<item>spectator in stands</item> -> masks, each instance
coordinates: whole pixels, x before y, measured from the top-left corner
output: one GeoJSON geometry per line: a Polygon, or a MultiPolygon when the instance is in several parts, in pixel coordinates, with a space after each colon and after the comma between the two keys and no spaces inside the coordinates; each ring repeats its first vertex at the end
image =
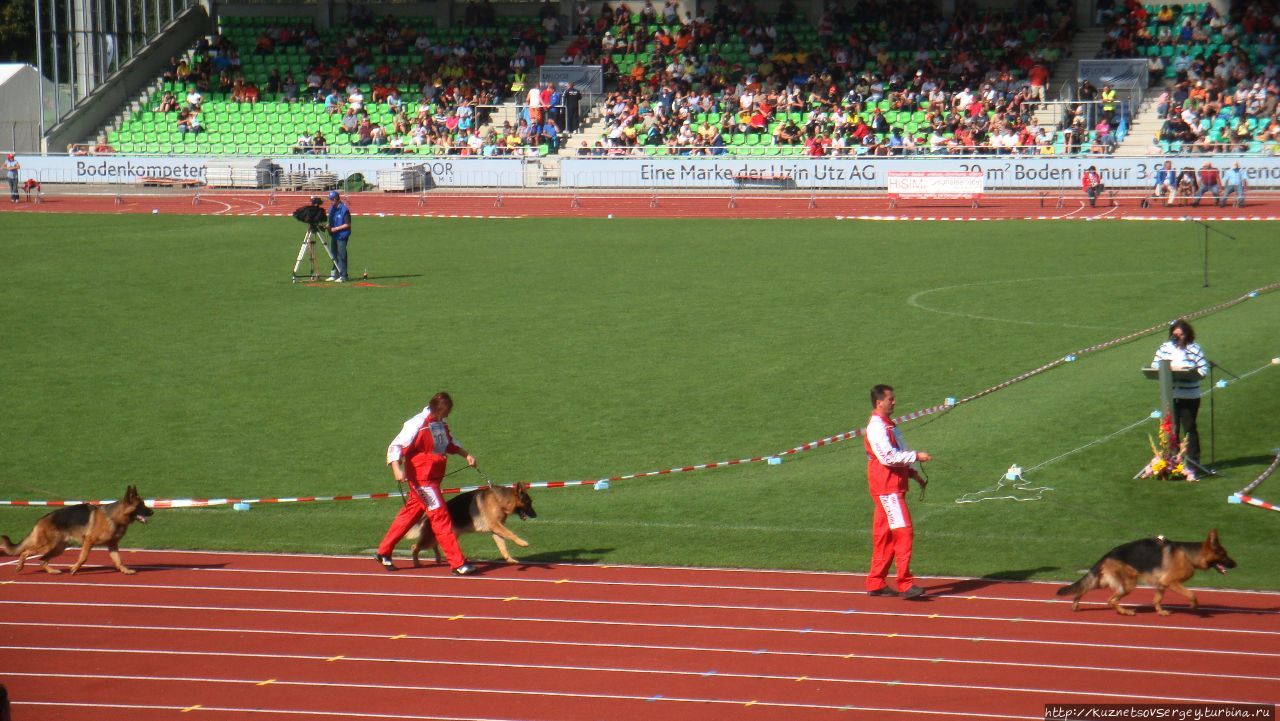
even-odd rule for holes
{"type": "Polygon", "coordinates": [[[373,127],[368,117],[364,116],[361,120],[354,134],[352,141],[353,146],[363,147],[372,144],[373,140],[373,127]]]}
{"type": "Polygon", "coordinates": [[[115,150],[113,146],[108,143],[105,137],[99,137],[91,152],[92,155],[111,155],[115,154],[115,150]]]}
{"type": "Polygon", "coordinates": [[[342,134],[353,134],[357,132],[360,124],[360,119],[353,108],[347,107],[340,121],[338,132],[342,134]]]}
{"type": "Polygon", "coordinates": [[[312,138],[311,134],[305,132],[300,134],[292,150],[293,154],[310,154],[312,151],[312,138]]]}
{"type": "Polygon", "coordinates": [[[89,154],[85,145],[72,143],[67,145],[67,152],[68,156],[85,156],[89,154]]]}
{"type": "Polygon", "coordinates": [[[281,100],[287,103],[297,103],[299,96],[299,86],[292,73],[286,73],[281,90],[281,100]]]}
{"type": "Polygon", "coordinates": [[[1245,192],[1247,181],[1238,161],[1236,161],[1222,175],[1224,189],[1222,197],[1218,203],[1219,207],[1225,207],[1230,196],[1234,194],[1237,198],[1236,203],[1237,209],[1245,206],[1245,192]]]}
{"type": "Polygon", "coordinates": [[[163,95],[161,102],[156,112],[165,113],[174,112],[178,111],[180,107],[176,98],[172,92],[166,91],[163,95]]]}
{"type": "Polygon", "coordinates": [[[1248,123],[1247,118],[1241,117],[1237,122],[1235,127],[1231,135],[1230,150],[1234,152],[1243,152],[1248,150],[1251,142],[1253,132],[1248,123]]]}
{"type": "Polygon", "coordinates": [[[195,86],[191,86],[186,97],[187,110],[191,111],[195,111],[199,110],[204,100],[203,96],[195,86]]]}

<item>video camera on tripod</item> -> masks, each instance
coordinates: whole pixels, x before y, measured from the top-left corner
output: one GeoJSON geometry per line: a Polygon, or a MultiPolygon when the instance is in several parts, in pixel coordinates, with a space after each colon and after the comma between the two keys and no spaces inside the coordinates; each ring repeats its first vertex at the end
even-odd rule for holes
{"type": "Polygon", "coordinates": [[[308,205],[301,206],[292,213],[295,219],[308,225],[308,229],[305,234],[293,268],[292,282],[296,283],[300,279],[316,280],[321,277],[317,264],[315,246],[319,245],[329,258],[331,265],[335,262],[328,246],[323,242],[321,234],[327,231],[328,215],[322,206],[323,200],[318,197],[313,197],[308,205]],[[303,275],[298,274],[303,261],[310,259],[310,273],[303,275]]]}

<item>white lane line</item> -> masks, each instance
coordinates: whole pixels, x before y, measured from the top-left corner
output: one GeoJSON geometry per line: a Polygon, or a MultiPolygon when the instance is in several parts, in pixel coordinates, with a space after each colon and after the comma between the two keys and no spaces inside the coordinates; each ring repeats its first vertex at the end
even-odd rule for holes
{"type": "MultiPolygon", "coordinates": [[[[196,709],[203,717],[209,713],[290,715],[320,717],[387,719],[400,719],[408,721],[517,721],[513,719],[472,715],[462,717],[435,715],[426,716],[399,714],[377,714],[360,712],[250,708],[224,707],[216,707],[201,705],[196,709]]],[[[131,703],[127,705],[98,702],[78,702],[12,701],[14,707],[28,706],[54,708],[78,708],[135,711],[163,711],[184,712],[192,707],[152,705],[131,703]]]]}
{"type": "MultiPolygon", "coordinates": [[[[1280,676],[1263,676],[1161,669],[1154,667],[1113,667],[962,658],[782,650],[653,644],[613,643],[514,638],[506,636],[496,638],[458,635],[422,635],[404,634],[398,641],[424,641],[456,643],[534,646],[636,650],[693,653],[700,655],[715,654],[789,658],[850,659],[915,663],[1034,668],[1058,671],[1075,671],[1167,676],[1183,676],[1191,678],[1215,678],[1266,681],[1280,681],[1280,676]]],[[[188,635],[200,633],[328,638],[348,638],[385,641],[389,638],[386,633],[333,632],[262,629],[104,624],[37,623],[0,621],[0,626],[118,631],[129,630],[152,632],[170,632],[188,635]]],[[[1177,649],[1160,649],[1163,654],[1177,649]]]]}
{"type": "MultiPolygon", "coordinates": [[[[638,601],[530,596],[520,596],[520,602],[607,607],[712,610],[847,617],[852,616],[917,619],[927,615],[935,619],[976,622],[1064,625],[1078,629],[1083,623],[1077,619],[1044,619],[1017,617],[932,613],[934,614],[827,608],[798,608],[786,606],[760,606],[756,605],[638,601]]],[[[192,591],[202,593],[252,593],[315,596],[434,599],[453,601],[501,602],[510,595],[493,595],[391,591],[362,591],[342,589],[307,589],[260,587],[232,587],[164,584],[152,584],[133,586],[107,586],[95,583],[67,580],[56,585],[38,584],[43,589],[89,588],[98,593],[109,590],[125,592],[161,590],[192,591]]],[[[1129,630],[1157,630],[1161,633],[1182,632],[1280,636],[1280,630],[1167,626],[1140,626],[1124,622],[1088,621],[1089,628],[1111,628],[1129,630]]],[[[1066,605],[1068,600],[1044,599],[1035,603],[1066,605]]],[[[38,585],[25,583],[17,584],[30,588],[38,585]]]]}
{"type": "MultiPolygon", "coordinates": [[[[648,564],[551,562],[522,562],[521,565],[543,568],[547,570],[589,571],[602,570],[614,571],[645,570],[665,571],[687,575],[739,575],[816,577],[860,581],[866,574],[836,571],[710,567],[668,566],[648,564]]],[[[121,550],[128,553],[148,553],[170,555],[202,555],[283,559],[359,560],[368,564],[370,554],[279,553],[273,552],[127,548],[121,550]]],[[[785,587],[770,589],[766,587],[708,585],[676,583],[666,584],[639,582],[622,582],[575,580],[574,583],[610,585],[625,585],[725,589],[801,591],[826,592],[822,589],[800,589],[785,587]]],[[[1065,582],[1052,580],[1014,580],[959,576],[933,575],[928,580],[963,581],[979,581],[992,585],[1034,585],[1060,587],[1065,582]]],[[[384,571],[296,571],[285,569],[192,569],[177,565],[179,570],[239,570],[255,572],[317,574],[388,577],[384,571]]],[[[1200,587],[1187,587],[1193,590],[1280,598],[1280,591],[1200,587]]],[[[431,579],[435,576],[405,574],[402,578],[431,579]]],[[[513,579],[503,581],[546,582],[540,579],[513,579]]],[[[469,580],[491,580],[479,575],[469,580]]]]}
{"type": "MultiPolygon", "coordinates": [[[[900,632],[723,625],[715,624],[664,623],[566,618],[546,618],[510,615],[496,616],[465,614],[462,618],[449,614],[430,614],[405,611],[319,610],[310,609],[197,606],[162,604],[118,604],[98,602],[13,601],[0,599],[0,605],[48,607],[83,607],[93,609],[117,608],[121,609],[275,614],[381,618],[406,619],[507,623],[518,624],[562,624],[576,626],[602,626],[606,627],[694,630],[865,638],[892,638],[1005,643],[1038,646],[1060,646],[1079,648],[1079,640],[1055,641],[1038,639],[965,636],[900,632]]],[[[1216,655],[1280,658],[1280,652],[1230,650],[1199,647],[1164,647],[1108,642],[1108,648],[1198,653],[1216,655]]]]}
{"type": "MultiPolygon", "coordinates": [[[[358,687],[373,690],[412,690],[458,692],[482,694],[528,696],[549,696],[608,700],[683,703],[745,705],[744,701],[660,696],[632,696],[597,694],[571,694],[517,691],[502,689],[457,689],[445,687],[412,687],[381,685],[365,685],[358,687]]],[[[470,715],[463,717],[432,715],[388,714],[363,712],[217,707],[201,705],[198,712],[232,713],[236,714],[253,713],[345,718],[400,719],[411,721],[515,721],[510,719],[470,715]]],[[[880,707],[850,705],[830,706],[765,702],[756,701],[751,705],[769,707],[923,715],[932,717],[1041,720],[1043,716],[1025,716],[993,713],[904,708],[900,706],[880,707]]],[[[129,704],[14,701],[15,707],[24,705],[54,707],[167,710],[183,711],[185,707],[129,704]]],[[[117,680],[154,680],[148,677],[129,677],[113,676],[117,680]]],[[[52,677],[67,678],[68,674],[59,674],[52,677]]],[[[210,683],[236,683],[213,680],[210,683]]]]}
{"type": "Polygon", "coordinates": [[[223,210],[217,211],[211,214],[216,216],[225,214],[231,211],[232,207],[231,205],[225,202],[210,198],[205,197],[201,197],[201,203],[205,202],[216,203],[223,206],[223,210]]]}
{"type": "MultiPolygon", "coordinates": [[[[706,670],[678,671],[511,663],[507,662],[466,662],[425,659],[392,659],[343,656],[338,663],[387,663],[432,666],[459,666],[471,668],[522,669],[537,671],[562,671],[577,674],[585,673],[651,675],[703,678],[706,670]]],[[[1110,697],[1114,695],[1094,690],[1080,690],[899,680],[863,679],[811,676],[804,680],[816,683],[846,684],[853,686],[886,686],[949,690],[1033,694],[1044,696],[1110,697]]],[[[82,649],[0,646],[0,650],[137,655],[191,656],[327,662],[330,658],[320,655],[213,653],[120,649],[82,649]]],[[[344,683],[334,675],[323,682],[275,680],[272,685],[356,689],[371,688],[400,690],[466,692],[468,688],[344,683]]],[[[1193,703],[1257,703],[1244,700],[1141,694],[1126,689],[1124,696],[1127,702],[1137,701],[1193,703]]],[[[647,699],[653,697],[549,691],[540,690],[508,690],[504,692],[544,696],[584,696],[617,699],[647,699]]],[[[259,683],[262,679],[244,680],[181,677],[139,676],[131,678],[160,681],[227,683],[259,683]]],[[[796,682],[795,675],[760,675],[718,672],[717,678],[796,682]]],[[[48,678],[76,678],[113,679],[112,675],[37,673],[5,674],[9,676],[26,675],[48,678]]],[[[839,708],[825,705],[786,703],[761,700],[756,704],[798,708],[839,708]]],[[[743,704],[750,700],[698,699],[698,701],[743,704]]]]}

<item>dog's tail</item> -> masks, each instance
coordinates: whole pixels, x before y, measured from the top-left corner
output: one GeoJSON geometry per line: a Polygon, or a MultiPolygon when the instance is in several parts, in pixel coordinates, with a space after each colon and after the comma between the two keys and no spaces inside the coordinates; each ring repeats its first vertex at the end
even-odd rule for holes
{"type": "Polygon", "coordinates": [[[1061,596],[1079,596],[1097,587],[1098,576],[1095,569],[1091,569],[1089,572],[1072,584],[1060,588],[1056,591],[1056,595],[1061,596]]]}
{"type": "Polygon", "coordinates": [[[4,555],[15,555],[18,551],[18,545],[16,545],[6,536],[0,534],[0,548],[4,555]]]}

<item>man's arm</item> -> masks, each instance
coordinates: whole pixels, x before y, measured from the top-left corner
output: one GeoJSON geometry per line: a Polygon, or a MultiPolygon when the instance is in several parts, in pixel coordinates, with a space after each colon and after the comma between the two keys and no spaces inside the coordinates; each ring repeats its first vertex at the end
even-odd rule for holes
{"type": "Polygon", "coordinates": [[[900,467],[909,465],[917,461],[917,452],[908,450],[899,450],[894,447],[889,436],[888,428],[878,416],[873,416],[867,428],[867,438],[872,451],[883,465],[900,467]]]}

